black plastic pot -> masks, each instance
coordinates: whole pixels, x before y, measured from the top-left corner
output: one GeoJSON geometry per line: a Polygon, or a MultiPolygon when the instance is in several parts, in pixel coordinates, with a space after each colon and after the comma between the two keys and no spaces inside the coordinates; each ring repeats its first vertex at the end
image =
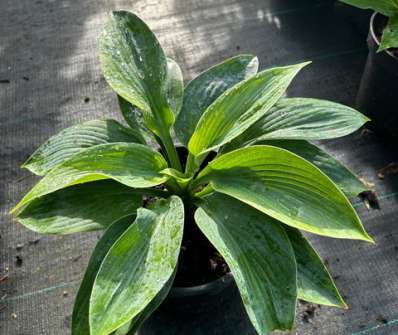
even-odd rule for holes
{"type": "Polygon", "coordinates": [[[357,104],[358,110],[370,117],[372,121],[369,125],[381,135],[390,139],[398,139],[398,111],[397,98],[398,76],[398,58],[388,51],[376,53],[380,43],[376,33],[381,27],[384,19],[382,15],[376,13],[371,17],[370,30],[368,40],[369,53],[357,98],[357,104]]]}
{"type": "Polygon", "coordinates": [[[151,315],[138,331],[137,335],[251,335],[257,335],[257,334],[250,322],[243,306],[240,295],[232,275],[226,275],[223,277],[210,283],[194,287],[186,288],[172,288],[169,295],[155,313],[151,315]]]}
{"type": "Polygon", "coordinates": [[[335,1],[334,6],[334,11],[336,16],[342,18],[352,26],[358,34],[364,37],[368,34],[369,28],[369,21],[372,15],[372,11],[359,9],[353,6],[345,4],[339,1],[335,1]]]}

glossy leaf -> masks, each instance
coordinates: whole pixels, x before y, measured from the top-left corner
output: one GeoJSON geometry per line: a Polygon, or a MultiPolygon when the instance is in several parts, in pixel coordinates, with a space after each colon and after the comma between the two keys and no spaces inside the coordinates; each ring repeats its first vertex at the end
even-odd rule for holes
{"type": "Polygon", "coordinates": [[[141,110],[146,126],[159,137],[163,131],[169,129],[174,122],[175,117],[168,104],[167,69],[167,59],[156,37],[145,23],[135,15],[126,11],[114,11],[101,36],[99,50],[102,71],[109,85],[123,98],[141,110]]]}
{"type": "Polygon", "coordinates": [[[201,183],[209,182],[216,191],[230,195],[248,204],[270,216],[290,226],[321,235],[339,238],[348,238],[372,241],[362,226],[359,218],[352,206],[345,196],[327,176],[311,163],[288,151],[280,148],[269,146],[254,146],[240,149],[221,156],[213,161],[200,173],[198,178],[192,187],[196,187],[201,183]]]}
{"type": "Polygon", "coordinates": [[[348,308],[338,291],[331,276],[317,253],[299,230],[289,227],[285,227],[288,236],[293,247],[297,264],[297,276],[298,298],[312,303],[343,308],[348,308]]]}
{"type": "Polygon", "coordinates": [[[256,144],[276,146],[292,152],[310,162],[320,169],[348,196],[356,196],[360,193],[369,189],[348,169],[336,159],[315,145],[303,140],[270,140],[268,141],[260,141],[256,144]]]}
{"type": "Polygon", "coordinates": [[[152,210],[141,208],[137,211],[137,217],[134,223],[118,240],[112,247],[102,263],[94,284],[90,301],[90,328],[92,334],[101,335],[106,335],[116,330],[136,316],[153,300],[172,275],[176,266],[182,238],[184,218],[184,209],[182,201],[177,196],[173,196],[168,200],[158,200],[152,210]]]}
{"type": "Polygon", "coordinates": [[[138,132],[124,127],[116,121],[112,120],[92,120],[65,129],[53,136],[38,148],[26,162],[21,166],[38,175],[44,175],[50,170],[81,151],[90,147],[101,144],[119,142],[131,142],[142,143],[143,139],[138,132]]]}
{"type": "Polygon", "coordinates": [[[250,55],[240,55],[229,59],[206,70],[188,84],[184,93],[184,100],[181,112],[176,120],[175,129],[176,135],[186,147],[190,139],[200,118],[206,109],[225,91],[241,81],[250,77],[256,74],[258,69],[258,61],[257,57],[250,55]]]}
{"type": "Polygon", "coordinates": [[[119,107],[122,114],[125,120],[131,129],[135,129],[140,134],[143,139],[143,144],[150,143],[155,143],[153,135],[145,125],[142,114],[139,109],[117,94],[119,107]]]}
{"type": "Polygon", "coordinates": [[[398,9],[398,2],[395,0],[340,0],[341,2],[363,9],[370,9],[377,12],[382,13],[383,15],[390,16],[395,14],[393,13],[397,13],[398,9]]]}
{"type": "Polygon", "coordinates": [[[170,168],[168,168],[163,170],[162,169],[161,173],[167,176],[169,176],[173,178],[178,184],[180,186],[183,188],[185,188],[192,179],[193,177],[191,176],[174,169],[170,168]]]}
{"type": "Polygon", "coordinates": [[[398,48],[398,7],[395,15],[391,16],[388,21],[388,23],[383,32],[381,43],[378,51],[382,51],[391,48],[398,48]]]}
{"type": "Polygon", "coordinates": [[[127,216],[113,223],[105,232],[97,244],[92,254],[79,289],[75,301],[72,317],[72,335],[90,335],[89,318],[89,312],[90,298],[94,282],[102,262],[109,250],[118,239],[128,228],[134,221],[134,216],[127,216]]]}
{"type": "Polygon", "coordinates": [[[55,234],[68,234],[103,229],[107,228],[114,221],[122,217],[136,212],[136,209],[141,206],[142,200],[142,195],[136,190],[111,180],[105,180],[79,185],[77,185],[51,193],[36,199],[29,203],[17,216],[18,221],[28,228],[38,233],[55,234]]]}
{"type": "Polygon", "coordinates": [[[37,198],[56,191],[73,185],[105,179],[113,179],[128,186],[138,188],[142,188],[154,186],[162,183],[166,181],[168,177],[159,173],[168,166],[166,162],[160,153],[144,145],[131,143],[116,143],[100,145],[84,150],[63,163],[52,170],[40,181],[34,187],[21,201],[14,209],[14,211],[37,198]]]}
{"type": "Polygon", "coordinates": [[[233,150],[240,147],[245,146],[260,140],[279,139],[298,139],[311,140],[328,139],[340,137],[350,134],[358,129],[369,120],[369,119],[362,114],[351,108],[340,104],[323,100],[304,98],[287,98],[279,101],[259,120],[243,133],[226,146],[224,152],[233,150]]]}
{"type": "Polygon", "coordinates": [[[114,332],[113,335],[136,335],[136,333],[140,327],[153,312],[155,312],[160,305],[167,296],[169,292],[172,287],[174,281],[176,270],[167,282],[155,297],[145,308],[145,309],[130,321],[114,332]]]}
{"type": "Polygon", "coordinates": [[[167,78],[166,82],[168,102],[171,109],[176,116],[178,115],[181,109],[183,103],[184,91],[183,75],[180,67],[177,62],[170,58],[167,58],[167,78]]]}
{"type": "MultiPolygon", "coordinates": [[[[178,64],[172,59],[168,58],[167,61],[168,70],[167,83],[166,82],[168,99],[170,107],[174,112],[177,115],[180,111],[183,99],[183,90],[184,90],[182,73],[178,64]]],[[[145,142],[153,144],[156,143],[153,135],[145,125],[143,115],[141,111],[126,100],[118,95],[118,100],[121,112],[124,118],[131,128],[137,130],[145,140],[145,142]]]]}
{"type": "Polygon", "coordinates": [[[294,321],[297,295],[296,288],[296,264],[293,249],[283,228],[274,220],[253,208],[237,200],[219,193],[204,198],[195,214],[195,220],[202,231],[224,258],[229,266],[239,289],[244,305],[252,323],[259,334],[266,334],[275,329],[291,329],[294,321]]]}
{"type": "Polygon", "coordinates": [[[295,76],[308,62],[296,65],[269,69],[261,72],[254,76],[234,86],[222,94],[216,101],[211,104],[201,117],[191,138],[188,147],[191,154],[197,157],[209,151],[214,150],[238,136],[264,115],[281,97],[295,76]]]}

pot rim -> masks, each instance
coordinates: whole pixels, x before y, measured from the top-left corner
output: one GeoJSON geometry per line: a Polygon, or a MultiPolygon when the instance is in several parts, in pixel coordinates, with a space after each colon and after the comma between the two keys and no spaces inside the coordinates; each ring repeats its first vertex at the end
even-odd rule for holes
{"type": "MultiPolygon", "coordinates": [[[[380,46],[380,42],[375,33],[375,29],[374,29],[376,17],[383,15],[377,12],[374,12],[371,17],[370,22],[370,34],[373,40],[374,40],[378,47],[380,46]]],[[[387,49],[382,51],[388,54],[388,55],[397,60],[398,60],[398,57],[396,56],[391,52],[387,49]]]]}
{"type": "Polygon", "coordinates": [[[189,287],[172,287],[169,294],[170,297],[193,296],[197,296],[206,294],[212,291],[218,291],[225,287],[233,281],[233,277],[231,273],[228,273],[223,276],[211,282],[200,285],[189,287]]]}

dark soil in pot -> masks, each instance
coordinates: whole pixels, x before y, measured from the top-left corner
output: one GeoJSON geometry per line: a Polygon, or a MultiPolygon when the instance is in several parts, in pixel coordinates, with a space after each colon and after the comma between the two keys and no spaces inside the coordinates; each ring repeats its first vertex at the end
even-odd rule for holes
{"type": "MultiPolygon", "coordinates": [[[[186,216],[182,246],[174,284],[168,296],[157,310],[148,318],[136,335],[243,335],[258,335],[250,322],[243,305],[238,289],[226,263],[222,257],[201,232],[194,222],[193,214],[196,208],[186,208],[186,216]]],[[[181,161],[185,163],[187,152],[185,148],[179,147],[178,151],[181,161]]],[[[213,152],[203,164],[205,165],[216,156],[213,152]]]]}
{"type": "Polygon", "coordinates": [[[382,33],[387,21],[385,17],[380,14],[375,13],[371,19],[370,30],[368,40],[369,53],[357,98],[357,108],[371,118],[372,122],[368,125],[383,137],[389,140],[396,140],[398,137],[398,111],[396,101],[396,96],[398,77],[398,50],[391,49],[377,53],[382,33]]]}

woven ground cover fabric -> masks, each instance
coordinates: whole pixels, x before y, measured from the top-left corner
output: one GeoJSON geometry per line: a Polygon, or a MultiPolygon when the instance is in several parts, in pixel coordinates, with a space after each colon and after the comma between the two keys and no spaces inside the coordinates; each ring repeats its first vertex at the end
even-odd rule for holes
{"type": "MultiPolygon", "coordinates": [[[[1,0],[0,6],[0,248],[0,333],[14,335],[62,335],[70,333],[70,321],[74,297],[91,251],[99,236],[98,232],[67,236],[41,236],[29,231],[11,218],[8,212],[37,180],[19,167],[38,145],[63,128],[85,121],[100,118],[118,118],[116,98],[100,73],[97,51],[97,39],[111,9],[125,9],[135,12],[154,30],[168,55],[181,64],[186,82],[208,67],[238,53],[252,53],[258,55],[261,68],[313,60],[313,64],[304,70],[288,91],[288,95],[328,99],[353,106],[367,54],[365,29],[331,1],[257,0],[134,0],[87,0],[83,1],[61,0],[1,0]]],[[[373,184],[379,196],[379,210],[368,210],[359,199],[352,199],[367,230],[376,240],[377,245],[311,236],[311,241],[325,259],[350,309],[346,310],[299,304],[295,330],[290,334],[322,335],[398,334],[398,175],[387,175],[381,180],[376,172],[398,158],[377,136],[368,132],[359,132],[343,139],[323,142],[323,146],[364,179],[373,184]]]]}

